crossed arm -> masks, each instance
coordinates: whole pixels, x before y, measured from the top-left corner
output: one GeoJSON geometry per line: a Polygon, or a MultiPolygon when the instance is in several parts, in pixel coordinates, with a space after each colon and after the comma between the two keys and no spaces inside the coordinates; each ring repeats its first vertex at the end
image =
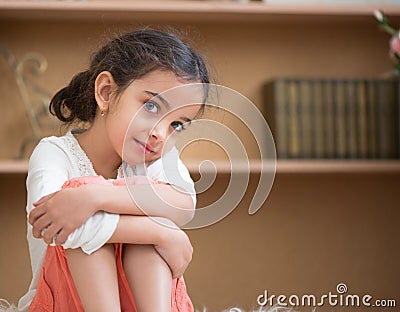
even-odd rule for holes
{"type": "Polygon", "coordinates": [[[43,197],[38,201],[34,203],[35,209],[33,209],[29,215],[29,223],[33,225],[33,235],[37,238],[42,238],[42,230],[48,226],[43,237],[46,243],[51,243],[54,236],[57,234],[56,244],[60,245],[64,243],[68,236],[70,234],[90,217],[98,211],[104,211],[121,215],[150,216],[166,218],[170,220],[180,227],[192,219],[194,214],[194,204],[190,195],[184,193],[170,185],[162,183],[156,184],[142,184],[130,185],[129,189],[125,186],[117,186],[97,184],[89,184],[81,186],[77,188],[63,189],[43,197]]]}
{"type": "Polygon", "coordinates": [[[32,210],[29,216],[29,221],[33,226],[33,235],[38,238],[43,238],[48,244],[53,240],[53,236],[57,234],[56,244],[61,245],[72,232],[94,214],[98,211],[105,211],[121,215],[115,230],[107,243],[152,244],[168,264],[171,269],[173,277],[181,276],[191,260],[193,249],[186,234],[177,227],[191,220],[194,213],[194,204],[191,196],[185,194],[168,184],[159,183],[157,184],[140,184],[128,186],[133,196],[130,195],[126,186],[118,186],[95,184],[88,184],[75,188],[63,189],[43,197],[33,205],[37,207],[32,210]],[[50,224],[42,237],[41,231],[50,224]],[[147,216],[155,216],[156,222],[147,216]]]}

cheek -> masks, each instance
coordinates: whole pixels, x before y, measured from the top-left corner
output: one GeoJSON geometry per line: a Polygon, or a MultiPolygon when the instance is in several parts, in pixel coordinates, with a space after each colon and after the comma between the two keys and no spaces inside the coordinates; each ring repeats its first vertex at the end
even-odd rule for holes
{"type": "Polygon", "coordinates": [[[125,124],[125,131],[127,139],[130,138],[135,138],[140,140],[144,140],[148,138],[147,137],[153,125],[146,122],[142,120],[136,119],[134,120],[129,122],[125,124]]]}
{"type": "Polygon", "coordinates": [[[126,132],[127,132],[129,125],[129,121],[124,120],[123,118],[119,118],[115,115],[109,114],[107,117],[106,124],[105,124],[107,135],[108,133],[109,140],[115,151],[119,156],[122,156],[122,150],[124,142],[126,132]]]}
{"type": "Polygon", "coordinates": [[[171,150],[175,145],[177,140],[177,135],[175,134],[171,134],[173,135],[170,135],[164,144],[163,147],[162,153],[163,155],[171,150]]]}

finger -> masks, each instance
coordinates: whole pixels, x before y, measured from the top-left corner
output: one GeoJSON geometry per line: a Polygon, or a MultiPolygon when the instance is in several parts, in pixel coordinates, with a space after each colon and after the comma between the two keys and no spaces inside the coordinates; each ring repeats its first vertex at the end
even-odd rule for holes
{"type": "Polygon", "coordinates": [[[64,244],[67,239],[69,234],[63,229],[62,229],[58,232],[57,237],[54,242],[55,242],[56,245],[60,245],[64,244]]]}
{"type": "Polygon", "coordinates": [[[176,279],[183,276],[183,274],[176,274],[175,276],[174,274],[172,278],[175,279],[176,279]]]}
{"type": "Polygon", "coordinates": [[[184,259],[179,259],[179,261],[174,263],[171,267],[170,265],[171,273],[173,278],[177,278],[180,276],[182,276],[187,266],[187,263],[182,260],[184,259]]]}
{"type": "Polygon", "coordinates": [[[44,196],[40,198],[40,199],[33,203],[34,206],[38,206],[43,203],[47,201],[49,199],[53,197],[58,191],[53,193],[52,193],[44,196]]]}
{"type": "Polygon", "coordinates": [[[36,221],[44,215],[46,211],[46,207],[41,206],[43,207],[39,207],[32,209],[33,210],[29,213],[28,220],[29,224],[33,225],[36,221]]]}
{"type": "Polygon", "coordinates": [[[179,278],[179,277],[183,276],[183,274],[185,270],[182,268],[180,268],[180,269],[173,272],[172,271],[172,275],[173,279],[179,278]]]}
{"type": "Polygon", "coordinates": [[[191,260],[191,255],[188,255],[188,257],[184,258],[180,264],[180,265],[177,266],[176,270],[173,271],[173,278],[178,278],[182,276],[183,276],[184,273],[189,265],[189,264],[191,260]]]}
{"type": "Polygon", "coordinates": [[[42,238],[42,231],[48,227],[51,223],[51,219],[50,221],[46,216],[44,216],[40,218],[31,226],[33,226],[32,233],[34,237],[38,238],[42,238]]]}
{"type": "Polygon", "coordinates": [[[52,224],[44,231],[43,239],[47,244],[51,244],[53,241],[53,237],[60,231],[60,227],[58,225],[52,224]]]}

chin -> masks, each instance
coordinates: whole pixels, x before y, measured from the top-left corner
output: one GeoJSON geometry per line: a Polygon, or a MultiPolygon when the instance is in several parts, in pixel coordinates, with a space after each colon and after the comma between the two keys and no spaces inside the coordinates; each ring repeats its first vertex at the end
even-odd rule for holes
{"type": "Polygon", "coordinates": [[[135,156],[131,156],[123,155],[123,161],[129,164],[130,165],[135,166],[133,165],[138,165],[146,163],[148,161],[144,158],[146,157],[141,157],[137,155],[135,156]]]}

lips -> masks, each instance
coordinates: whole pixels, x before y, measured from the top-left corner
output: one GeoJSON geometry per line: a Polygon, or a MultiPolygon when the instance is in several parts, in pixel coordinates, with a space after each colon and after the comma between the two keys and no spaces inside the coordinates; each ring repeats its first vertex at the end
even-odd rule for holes
{"type": "Polygon", "coordinates": [[[155,153],[154,149],[150,144],[146,144],[136,139],[133,140],[139,145],[139,146],[143,151],[146,154],[155,153]]]}

